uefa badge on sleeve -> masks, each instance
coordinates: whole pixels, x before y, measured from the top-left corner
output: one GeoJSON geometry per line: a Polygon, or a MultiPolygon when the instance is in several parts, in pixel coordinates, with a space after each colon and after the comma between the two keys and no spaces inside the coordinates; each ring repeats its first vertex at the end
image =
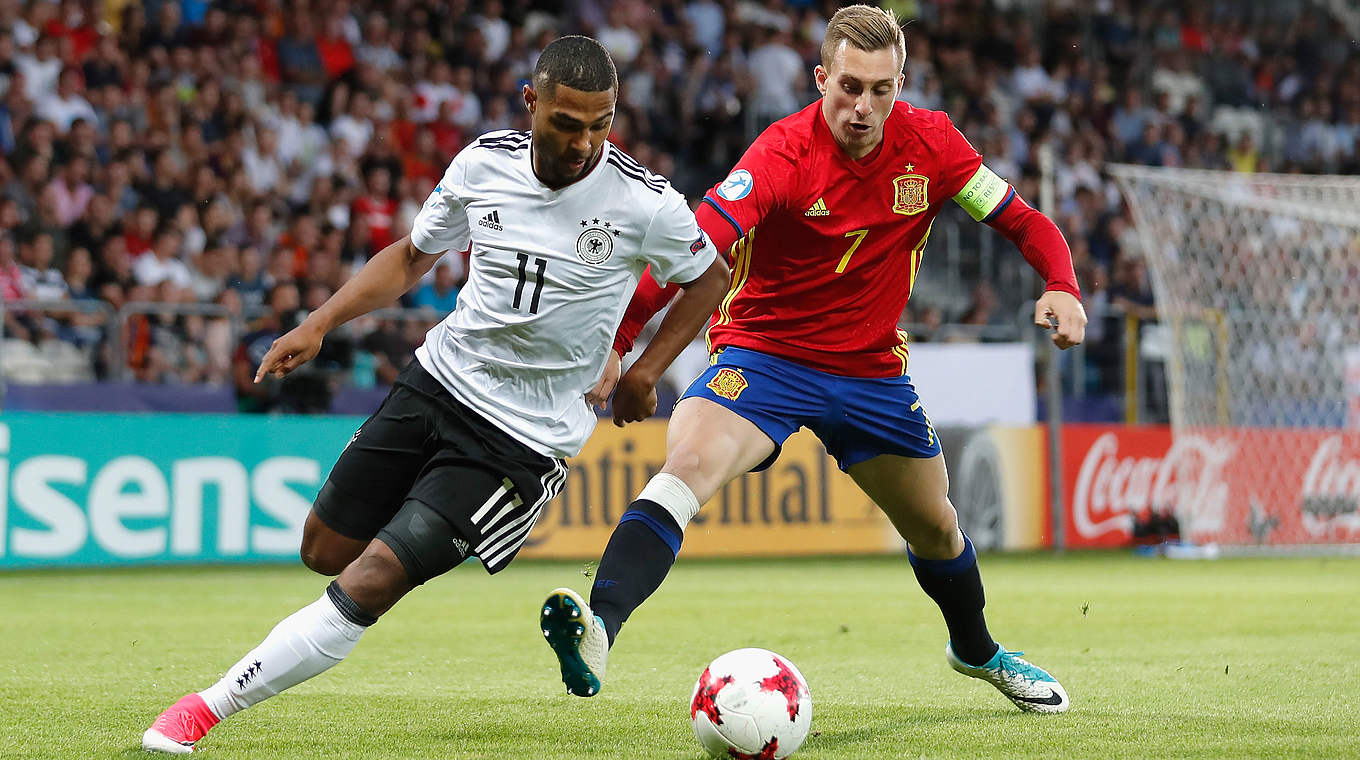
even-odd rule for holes
{"type": "Polygon", "coordinates": [[[739,169],[732,172],[717,188],[717,193],[722,199],[732,202],[740,200],[750,193],[754,185],[754,180],[750,172],[745,169],[739,169]]]}

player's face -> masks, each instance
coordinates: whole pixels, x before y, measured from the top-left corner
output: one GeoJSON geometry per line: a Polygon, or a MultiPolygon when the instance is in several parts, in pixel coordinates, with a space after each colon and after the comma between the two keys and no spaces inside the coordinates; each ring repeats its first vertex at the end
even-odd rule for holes
{"type": "Polygon", "coordinates": [[[837,142],[854,158],[858,159],[871,152],[881,140],[883,124],[891,110],[902,83],[901,66],[893,49],[889,48],[866,52],[843,42],[838,52],[826,67],[818,65],[814,72],[818,88],[823,95],[822,113],[837,142]]]}
{"type": "Polygon", "coordinates": [[[597,92],[588,92],[561,85],[544,89],[552,92],[539,92],[526,84],[523,95],[531,114],[533,162],[535,172],[543,183],[551,187],[560,187],[576,180],[594,163],[610,130],[615,107],[616,93],[614,89],[597,92]]]}

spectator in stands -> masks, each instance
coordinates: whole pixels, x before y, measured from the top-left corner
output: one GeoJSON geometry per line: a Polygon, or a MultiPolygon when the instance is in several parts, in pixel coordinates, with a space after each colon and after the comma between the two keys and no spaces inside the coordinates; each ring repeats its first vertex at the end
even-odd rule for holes
{"type": "Polygon", "coordinates": [[[9,231],[2,231],[0,235],[0,299],[7,303],[27,298],[24,275],[17,258],[17,245],[14,237],[9,231]]]}
{"type": "Polygon", "coordinates": [[[421,286],[415,293],[412,305],[416,308],[429,309],[442,316],[452,311],[456,306],[459,288],[453,265],[442,262],[435,267],[433,280],[421,286]]]}
{"type": "Polygon", "coordinates": [[[1109,290],[1109,301],[1111,314],[1121,318],[1126,315],[1132,315],[1143,321],[1151,321],[1157,318],[1154,295],[1149,281],[1145,263],[1141,256],[1121,256],[1116,263],[1115,274],[1109,290]]]}
{"type": "Polygon", "coordinates": [[[96,113],[90,104],[82,95],[83,88],[82,73],[74,67],[67,67],[61,70],[55,91],[48,91],[34,101],[36,113],[54,124],[60,133],[66,134],[75,120],[81,119],[91,122],[96,121],[96,113]]]}
{"type": "Polygon", "coordinates": [[[109,196],[102,194],[92,194],[81,217],[71,226],[70,237],[72,245],[86,248],[92,251],[98,251],[102,246],[105,239],[118,235],[120,220],[117,218],[114,205],[109,196]]]}
{"type": "Polygon", "coordinates": [[[266,377],[258,383],[254,383],[254,376],[260,362],[274,341],[297,323],[297,312],[300,306],[300,298],[296,284],[285,282],[273,286],[268,293],[268,310],[239,341],[233,360],[232,370],[238,410],[243,412],[260,413],[271,411],[277,403],[282,381],[272,377],[266,377]]]}
{"type": "Polygon", "coordinates": [[[366,168],[364,175],[364,194],[355,200],[351,212],[351,220],[362,217],[367,227],[366,256],[374,255],[392,242],[395,238],[393,228],[396,223],[397,202],[391,197],[391,171],[383,164],[373,164],[366,168]]]}
{"type": "Polygon", "coordinates": [[[374,370],[378,384],[390,385],[410,359],[410,355],[417,344],[408,340],[399,324],[393,320],[385,319],[379,321],[377,328],[367,334],[360,343],[361,348],[375,359],[374,370]]]}
{"type": "Polygon", "coordinates": [[[958,319],[958,323],[979,329],[960,336],[975,340],[986,338],[985,328],[1006,323],[1006,316],[999,312],[999,301],[995,290],[988,281],[978,281],[974,288],[971,301],[966,309],[958,319]]]}
{"type": "MultiPolygon", "coordinates": [[[[38,38],[31,53],[21,53],[14,58],[15,71],[22,76],[24,87],[23,94],[30,103],[36,104],[57,92],[59,79],[63,70],[63,64],[58,52],[58,41],[52,37],[44,35],[38,38]]],[[[18,40],[21,51],[29,46],[25,43],[18,40]]],[[[42,6],[46,3],[32,3],[33,6],[42,6]]]]}
{"type": "MultiPolygon", "coordinates": [[[[24,276],[17,260],[16,242],[13,236],[6,232],[0,232],[0,299],[9,304],[28,297],[24,284],[24,276]]],[[[3,336],[25,340],[31,340],[33,335],[32,326],[10,308],[5,308],[4,312],[3,327],[3,336]]]]}
{"type": "Polygon", "coordinates": [[[87,206],[94,193],[94,188],[88,181],[89,168],[88,159],[79,155],[72,155],[59,160],[53,180],[47,186],[44,193],[50,197],[55,213],[55,219],[61,226],[70,227],[84,214],[87,206]]]}
{"type": "Polygon", "coordinates": [[[792,36],[787,29],[773,25],[765,28],[763,35],[764,41],[752,51],[748,62],[754,87],[751,107],[760,128],[797,110],[804,104],[797,93],[805,89],[809,73],[801,57],[792,47],[792,36]]]}
{"type": "Polygon", "coordinates": [[[138,257],[133,264],[133,274],[138,285],[155,287],[167,282],[176,289],[191,290],[193,285],[193,279],[186,264],[177,257],[182,237],[181,233],[172,225],[166,224],[156,231],[149,254],[138,257]]]}
{"type": "MultiPolygon", "coordinates": [[[[67,299],[87,307],[97,307],[103,303],[98,294],[91,286],[93,279],[93,265],[90,250],[79,246],[70,252],[63,275],[67,289],[67,299]]],[[[59,338],[83,349],[98,345],[105,337],[107,328],[106,317],[95,310],[70,313],[61,319],[62,326],[59,330],[59,338]]]]}
{"type": "Polygon", "coordinates": [[[105,239],[100,249],[99,257],[90,286],[98,295],[116,309],[121,307],[129,290],[137,284],[132,269],[132,261],[127,252],[125,238],[115,235],[105,239]]]}
{"type": "Polygon", "coordinates": [[[172,219],[178,207],[184,198],[183,179],[174,155],[170,149],[166,148],[155,154],[150,169],[150,177],[136,189],[144,203],[155,209],[159,220],[172,219]]]}
{"type": "Polygon", "coordinates": [[[19,260],[23,289],[28,298],[47,301],[56,301],[65,299],[68,295],[69,289],[62,272],[54,266],[54,248],[51,234],[45,231],[38,231],[21,241],[19,248],[19,260]]]}
{"type": "MultiPolygon", "coordinates": [[[[131,296],[183,298],[182,288],[137,291],[126,261],[152,249],[154,232],[167,221],[180,228],[182,262],[195,266],[196,300],[211,298],[222,277],[245,303],[258,305],[274,280],[310,276],[331,287],[401,229],[455,154],[484,130],[526,125],[518,87],[544,45],[558,34],[594,30],[627,61],[614,137],[653,171],[673,163],[675,186],[693,197],[712,186],[750,143],[749,130],[811,102],[808,53],[815,53],[827,9],[800,3],[695,0],[649,7],[635,2],[560,4],[407,2],[396,15],[376,0],[349,0],[324,6],[191,3],[113,3],[105,28],[79,2],[0,4],[0,235],[15,243],[44,231],[51,237],[54,265],[72,271],[67,253],[81,246],[98,255],[88,286],[114,306],[131,296]],[[285,230],[294,254],[291,267],[264,265],[285,230]],[[321,243],[296,245],[300,215],[322,230],[321,243]]],[[[1115,188],[1100,168],[1108,160],[1238,170],[1360,171],[1359,55],[1350,40],[1290,11],[1290,4],[1189,4],[1151,8],[1124,0],[1084,5],[916,0],[910,7],[906,99],[918,107],[947,108],[1022,195],[1037,197],[1037,146],[1049,143],[1059,154],[1058,199],[1069,239],[1086,238],[1093,258],[1118,274],[1124,257],[1138,253],[1115,188]]],[[[1009,314],[1022,289],[997,285],[1001,314],[1009,314]]],[[[946,313],[958,313],[969,294],[956,289],[940,300],[946,313]]],[[[147,331],[146,355],[175,348],[147,331]]],[[[963,242],[964,268],[979,246],[963,242]]],[[[173,376],[169,363],[149,376],[173,376]]]]}

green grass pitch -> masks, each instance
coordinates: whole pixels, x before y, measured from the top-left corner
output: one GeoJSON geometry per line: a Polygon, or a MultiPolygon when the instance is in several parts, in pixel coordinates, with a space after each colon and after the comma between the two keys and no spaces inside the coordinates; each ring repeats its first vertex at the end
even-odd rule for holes
{"type": "MultiPolygon", "coordinates": [[[[604,692],[591,700],[567,696],[536,626],[539,601],[556,585],[589,586],[582,563],[520,562],[493,579],[471,564],[414,592],[369,632],[346,662],[321,676],[224,722],[199,744],[207,758],[675,758],[702,758],[688,725],[687,699],[696,677],[708,660],[729,649],[760,645],[790,657],[808,678],[814,699],[813,733],[795,758],[1360,758],[1360,559],[1330,558],[1180,562],[1098,554],[983,556],[990,625],[998,640],[1054,672],[1072,695],[1072,712],[1062,716],[1022,715],[988,685],[954,674],[944,662],[945,631],[937,611],[917,587],[904,558],[680,562],[663,589],[632,617],[613,653],[604,692]]],[[[161,709],[186,692],[206,687],[283,617],[319,596],[326,582],[298,566],[0,573],[0,756],[7,758],[138,758],[140,733],[161,709]]]]}

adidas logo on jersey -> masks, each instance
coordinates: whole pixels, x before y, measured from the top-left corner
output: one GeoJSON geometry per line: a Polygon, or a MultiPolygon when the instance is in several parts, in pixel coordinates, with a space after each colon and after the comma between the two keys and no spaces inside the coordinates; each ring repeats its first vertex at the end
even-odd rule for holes
{"type": "Polygon", "coordinates": [[[499,210],[494,211],[480,219],[478,224],[499,232],[504,230],[499,217],[499,210]]]}
{"type": "Polygon", "coordinates": [[[820,196],[813,205],[806,210],[805,217],[815,217],[828,216],[830,212],[823,199],[820,196]]]}

